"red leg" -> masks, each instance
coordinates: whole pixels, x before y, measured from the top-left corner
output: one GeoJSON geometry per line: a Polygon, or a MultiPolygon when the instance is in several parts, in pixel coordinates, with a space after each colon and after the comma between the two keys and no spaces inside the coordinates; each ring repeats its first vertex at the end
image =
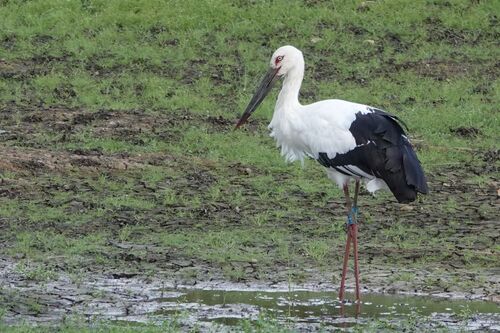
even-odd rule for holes
{"type": "MultiPolygon", "coordinates": [[[[339,300],[343,303],[345,288],[345,281],[347,272],[347,268],[350,252],[350,245],[352,237],[349,226],[348,225],[346,234],[347,234],[345,250],[341,282],[339,293],[339,300]]],[[[350,213],[352,206],[351,199],[349,195],[349,188],[347,182],[343,187],[346,202],[346,206],[347,214],[351,214],[350,213]]]]}
{"type": "Polygon", "coordinates": [[[345,284],[345,281],[347,272],[347,268],[349,257],[350,252],[351,234],[351,230],[349,226],[347,232],[347,237],[345,250],[343,266],[341,281],[341,283],[339,293],[339,299],[342,303],[344,299],[345,284]]]}
{"type": "MultiPolygon", "coordinates": [[[[358,241],[357,232],[358,234],[357,214],[353,214],[354,216],[354,223],[352,226],[352,238],[353,242],[354,262],[354,267],[356,294],[356,300],[360,303],[360,289],[359,272],[358,249],[358,241]]],[[[354,198],[353,203],[353,207],[357,210],[357,204],[358,196],[360,185],[360,181],[356,179],[354,198]]]]}
{"type": "Polygon", "coordinates": [[[360,299],[360,292],[359,273],[358,252],[357,231],[357,224],[353,224],[352,227],[352,234],[354,258],[354,267],[356,295],[356,299],[359,303],[360,299]]]}
{"type": "Polygon", "coordinates": [[[355,290],[357,303],[356,306],[356,318],[360,311],[360,289],[359,272],[358,249],[357,233],[358,229],[357,220],[357,203],[360,181],[356,180],[354,199],[352,203],[349,195],[348,186],[344,184],[344,192],[346,199],[346,205],[348,216],[347,236],[341,281],[339,293],[339,299],[341,302],[341,315],[343,315],[343,304],[345,289],[345,283],[350,252],[350,243],[353,242],[354,262],[355,290]]]}

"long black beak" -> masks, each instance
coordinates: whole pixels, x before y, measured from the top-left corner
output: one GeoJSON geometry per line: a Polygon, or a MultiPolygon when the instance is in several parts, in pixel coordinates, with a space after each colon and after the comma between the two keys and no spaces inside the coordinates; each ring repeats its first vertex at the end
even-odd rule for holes
{"type": "Polygon", "coordinates": [[[262,81],[243,114],[242,115],[236,125],[235,130],[245,123],[250,116],[257,108],[267,95],[273,86],[278,77],[277,72],[278,74],[279,68],[270,68],[262,80],[262,81]]]}

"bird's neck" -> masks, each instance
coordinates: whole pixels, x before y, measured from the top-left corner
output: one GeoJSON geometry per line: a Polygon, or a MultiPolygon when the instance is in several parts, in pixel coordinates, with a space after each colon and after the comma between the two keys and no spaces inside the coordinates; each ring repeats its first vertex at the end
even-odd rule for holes
{"type": "Polygon", "coordinates": [[[281,147],[281,154],[290,162],[297,160],[303,160],[306,155],[304,145],[300,135],[302,131],[303,124],[302,120],[301,106],[298,99],[300,88],[304,73],[303,65],[290,70],[284,79],[282,88],[279,94],[272,120],[269,126],[271,130],[271,136],[275,138],[277,145],[281,147]]]}
{"type": "Polygon", "coordinates": [[[299,97],[299,93],[304,74],[304,70],[303,66],[297,66],[290,70],[283,81],[283,85],[278,97],[276,105],[275,111],[284,111],[297,109],[300,105],[298,97],[299,97]]]}

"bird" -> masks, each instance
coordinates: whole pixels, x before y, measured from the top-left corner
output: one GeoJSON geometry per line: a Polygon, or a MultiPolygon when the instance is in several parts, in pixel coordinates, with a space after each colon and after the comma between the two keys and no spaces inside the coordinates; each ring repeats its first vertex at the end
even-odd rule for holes
{"type": "Polygon", "coordinates": [[[339,295],[339,301],[344,302],[345,283],[351,243],[353,249],[356,302],[360,304],[358,249],[357,233],[358,229],[358,197],[361,181],[371,194],[379,190],[389,190],[399,203],[408,203],[416,200],[418,194],[428,194],[427,180],[420,162],[406,133],[407,126],[400,118],[375,107],[338,99],[328,99],[305,105],[299,103],[299,93],[304,76],[305,64],[302,52],[294,46],[286,45],[278,48],[272,55],[268,70],[246,108],[235,125],[235,130],[244,124],[265,98],[279,79],[283,79],[282,88],[278,95],[271,122],[268,127],[282,155],[287,162],[302,161],[306,158],[313,158],[325,168],[327,176],[343,190],[347,215],[346,241],[339,295]],[[352,200],[349,193],[349,185],[355,182],[354,195],[352,200]]]}

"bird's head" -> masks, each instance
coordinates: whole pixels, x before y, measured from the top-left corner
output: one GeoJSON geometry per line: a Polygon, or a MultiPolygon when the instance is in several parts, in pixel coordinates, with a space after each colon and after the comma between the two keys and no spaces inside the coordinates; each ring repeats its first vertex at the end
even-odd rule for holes
{"type": "Polygon", "coordinates": [[[270,69],[278,69],[277,76],[282,77],[287,75],[291,70],[297,66],[302,65],[303,67],[303,57],[302,52],[293,46],[287,45],[279,48],[274,52],[271,58],[270,63],[270,69]]]}
{"type": "Polygon", "coordinates": [[[257,108],[267,95],[278,78],[287,76],[292,70],[298,66],[304,66],[304,62],[302,52],[293,46],[288,45],[278,48],[272,55],[270,62],[270,67],[261,82],[245,111],[242,115],[237,123],[235,128],[237,128],[244,124],[250,116],[257,108]]]}

